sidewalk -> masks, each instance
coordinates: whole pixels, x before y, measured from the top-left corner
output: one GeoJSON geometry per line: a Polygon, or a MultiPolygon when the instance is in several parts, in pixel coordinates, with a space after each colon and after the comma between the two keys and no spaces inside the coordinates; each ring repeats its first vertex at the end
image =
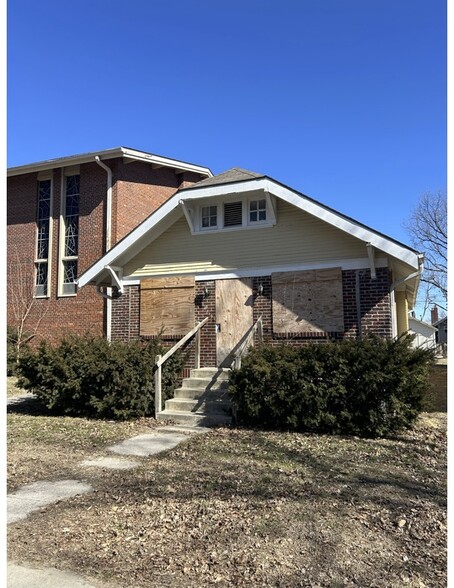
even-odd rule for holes
{"type": "MultiPolygon", "coordinates": [[[[188,440],[192,435],[207,433],[210,429],[201,427],[181,426],[169,426],[157,427],[152,433],[139,435],[115,444],[106,448],[106,456],[83,460],[80,464],[86,467],[96,467],[112,469],[132,469],[142,464],[140,459],[167,451],[188,440]]],[[[60,481],[45,480],[26,485],[7,496],[7,524],[18,523],[43,507],[81,494],[93,492],[96,488],[78,479],[58,480],[60,481]]],[[[8,562],[7,581],[8,588],[110,588],[96,581],[93,583],[82,576],[52,568],[38,569],[14,562],[8,562]]],[[[28,394],[23,396],[12,397],[7,400],[8,404],[15,404],[26,398],[31,398],[28,394]]]]}

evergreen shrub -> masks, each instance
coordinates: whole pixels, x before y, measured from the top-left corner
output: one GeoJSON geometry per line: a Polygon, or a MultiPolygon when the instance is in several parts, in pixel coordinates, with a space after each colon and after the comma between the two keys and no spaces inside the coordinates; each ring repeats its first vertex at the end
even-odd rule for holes
{"type": "MultiPolygon", "coordinates": [[[[41,342],[37,349],[25,351],[18,364],[19,381],[18,385],[34,393],[47,409],[58,414],[117,420],[126,420],[154,414],[154,370],[155,356],[164,352],[157,341],[124,343],[120,342],[109,343],[106,339],[86,335],[84,336],[70,336],[62,340],[58,346],[53,346],[46,342],[41,342]]],[[[183,366],[182,356],[177,352],[164,364],[162,374],[162,391],[163,401],[167,398],[176,386],[183,366]]]]}
{"type": "Polygon", "coordinates": [[[233,371],[230,380],[230,390],[238,424],[277,429],[371,437],[388,436],[411,426],[419,413],[423,409],[427,391],[429,371],[433,361],[432,351],[412,348],[412,336],[406,336],[393,341],[371,336],[361,340],[352,340],[300,347],[282,346],[277,347],[267,346],[252,349],[243,360],[241,370],[233,371]]]}

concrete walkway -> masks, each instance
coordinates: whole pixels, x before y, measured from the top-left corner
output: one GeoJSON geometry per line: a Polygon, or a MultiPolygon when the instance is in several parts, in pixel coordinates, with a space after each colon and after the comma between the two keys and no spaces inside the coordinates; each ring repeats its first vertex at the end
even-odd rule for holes
{"type": "MultiPolygon", "coordinates": [[[[98,467],[114,469],[131,469],[140,465],[140,460],[126,458],[131,456],[140,458],[146,457],[170,450],[186,440],[192,435],[207,433],[210,429],[201,427],[181,426],[164,426],[158,428],[152,433],[137,436],[111,446],[106,450],[117,455],[84,460],[81,464],[86,467],[98,467]]],[[[90,492],[95,489],[85,482],[78,480],[51,481],[47,480],[33,483],[23,487],[7,496],[7,524],[18,522],[39,509],[62,500],[81,494],[90,492]]],[[[96,586],[86,582],[82,576],[52,568],[38,569],[9,562],[8,567],[7,584],[8,588],[110,588],[96,582],[96,586]]]]}

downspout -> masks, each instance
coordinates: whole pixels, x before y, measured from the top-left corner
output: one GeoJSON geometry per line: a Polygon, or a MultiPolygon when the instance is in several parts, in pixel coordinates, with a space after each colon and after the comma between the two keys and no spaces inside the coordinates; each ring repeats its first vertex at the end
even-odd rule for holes
{"type": "Polygon", "coordinates": [[[95,156],[95,160],[98,165],[104,169],[107,173],[107,191],[106,214],[106,252],[110,250],[111,246],[112,219],[112,171],[105,163],[101,161],[99,156],[95,156]]]}
{"type": "MultiPolygon", "coordinates": [[[[107,190],[106,213],[106,241],[105,246],[106,252],[110,250],[112,237],[111,238],[112,228],[112,171],[106,164],[102,162],[99,156],[95,156],[95,160],[98,165],[106,171],[107,175],[107,190]]],[[[108,294],[106,304],[106,337],[109,342],[111,339],[112,309],[112,303],[110,295],[110,288],[108,288],[108,294]]]]}

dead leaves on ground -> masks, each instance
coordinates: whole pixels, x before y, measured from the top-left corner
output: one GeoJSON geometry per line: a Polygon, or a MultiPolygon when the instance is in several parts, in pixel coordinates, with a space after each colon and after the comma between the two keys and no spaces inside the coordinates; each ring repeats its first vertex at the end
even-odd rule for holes
{"type": "Polygon", "coordinates": [[[446,434],[443,416],[430,416],[411,431],[394,440],[369,440],[299,434],[222,429],[195,438],[165,454],[144,460],[138,470],[100,475],[94,492],[44,509],[28,520],[10,527],[10,557],[35,563],[60,566],[101,578],[110,588],[195,587],[215,586],[332,588],[337,586],[435,588],[446,584],[446,434]]]}

